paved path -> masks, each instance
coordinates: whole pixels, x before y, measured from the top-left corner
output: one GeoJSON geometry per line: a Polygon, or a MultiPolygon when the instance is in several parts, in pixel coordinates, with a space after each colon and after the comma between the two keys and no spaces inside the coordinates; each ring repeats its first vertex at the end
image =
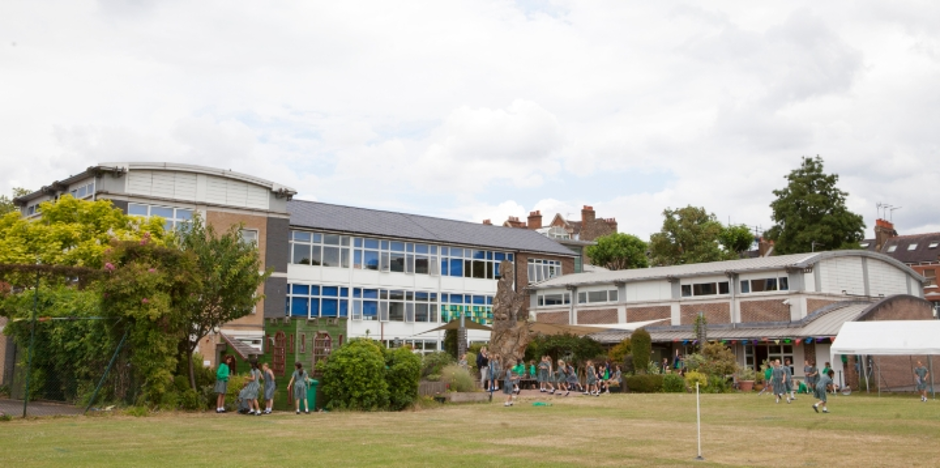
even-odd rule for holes
{"type": "MultiPolygon", "coordinates": [[[[81,414],[84,409],[71,405],[53,402],[37,401],[35,402],[30,402],[27,411],[27,416],[75,415],[81,414]]],[[[16,417],[22,416],[23,412],[23,400],[18,400],[0,399],[0,414],[16,417]]]]}

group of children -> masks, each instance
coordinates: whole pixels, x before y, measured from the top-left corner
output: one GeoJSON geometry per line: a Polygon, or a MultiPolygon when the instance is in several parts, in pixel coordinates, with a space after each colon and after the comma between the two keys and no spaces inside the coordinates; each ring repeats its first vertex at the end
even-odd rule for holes
{"type": "Polygon", "coordinates": [[[815,362],[807,359],[804,363],[805,384],[794,380],[790,361],[788,357],[782,366],[779,359],[774,360],[765,371],[765,386],[758,395],[762,394],[769,388],[773,393],[777,404],[783,399],[788,403],[796,400],[796,393],[806,391],[807,393],[812,392],[817,401],[813,405],[813,409],[818,413],[822,407],[822,413],[828,413],[827,400],[828,391],[837,392],[837,387],[833,381],[834,372],[828,362],[821,373],[816,367],[815,362]]]}
{"type": "MultiPolygon", "coordinates": [[[[622,372],[619,365],[615,366],[613,372],[610,363],[601,363],[595,366],[593,361],[587,361],[585,369],[585,385],[581,385],[577,371],[574,366],[559,359],[555,367],[550,356],[542,356],[537,366],[534,361],[530,361],[528,375],[535,378],[539,386],[540,392],[554,395],[556,392],[564,396],[568,396],[572,390],[580,391],[584,394],[599,397],[601,393],[609,393],[610,386],[620,386],[622,381],[622,372]]],[[[503,372],[500,367],[500,359],[497,355],[489,358],[486,387],[490,391],[495,391],[501,375],[503,380],[503,393],[508,396],[504,406],[513,406],[514,396],[520,393],[519,382],[526,374],[526,366],[510,358],[508,368],[503,372]]]]}
{"type": "MultiPolygon", "coordinates": [[[[276,382],[274,373],[267,363],[263,363],[260,370],[256,361],[252,361],[243,386],[238,395],[238,402],[239,412],[250,415],[272,414],[273,408],[273,402],[276,389],[276,382]],[[265,409],[261,410],[259,400],[259,394],[265,401],[265,409]]],[[[307,388],[310,378],[300,362],[297,362],[288,386],[293,389],[296,413],[300,414],[302,403],[305,413],[309,413],[309,405],[307,401],[307,388]]],[[[227,391],[228,381],[234,370],[234,356],[226,356],[223,362],[217,368],[215,390],[217,394],[217,413],[225,413],[225,395],[227,391]]]]}

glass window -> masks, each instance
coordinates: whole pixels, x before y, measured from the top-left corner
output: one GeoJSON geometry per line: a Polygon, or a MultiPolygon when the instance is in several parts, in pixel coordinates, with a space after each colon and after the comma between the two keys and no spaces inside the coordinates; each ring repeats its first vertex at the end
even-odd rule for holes
{"type": "Polygon", "coordinates": [[[296,242],[303,242],[310,243],[312,238],[310,232],[293,231],[293,240],[296,242]]]}
{"type": "Polygon", "coordinates": [[[940,246],[940,242],[930,242],[928,246],[929,249],[934,249],[938,247],[939,244],[940,246]]]}
{"type": "Polygon", "coordinates": [[[131,203],[128,206],[128,215],[145,216],[149,216],[149,211],[147,205],[143,205],[131,203]]]}
{"type": "Polygon", "coordinates": [[[240,239],[242,243],[251,244],[258,245],[258,231],[250,229],[241,229],[239,232],[240,239]]]}
{"type": "Polygon", "coordinates": [[[729,283],[727,282],[719,282],[718,285],[718,294],[729,294],[729,283]]]}
{"type": "Polygon", "coordinates": [[[302,244],[295,244],[291,247],[293,248],[292,263],[297,264],[302,264],[311,265],[311,251],[310,253],[311,246],[302,244]]]}
{"type": "Polygon", "coordinates": [[[779,290],[786,291],[789,289],[788,284],[788,278],[786,277],[783,277],[779,278],[779,290]]]}
{"type": "Polygon", "coordinates": [[[910,251],[916,250],[918,245],[917,243],[913,243],[909,245],[907,250],[910,251]]]}
{"type": "Polygon", "coordinates": [[[897,245],[892,245],[888,247],[887,252],[895,252],[896,248],[897,250],[897,245]]]}
{"type": "Polygon", "coordinates": [[[749,293],[750,291],[750,282],[746,280],[740,282],[740,292],[743,293],[749,293]]]}
{"type": "Polygon", "coordinates": [[[690,285],[682,285],[681,288],[681,296],[684,297],[691,297],[692,295],[692,286],[690,285]]]}
{"type": "Polygon", "coordinates": [[[607,302],[607,291],[593,291],[588,293],[588,302],[607,302]]]}
{"type": "Polygon", "coordinates": [[[151,206],[151,216],[157,216],[161,217],[165,219],[174,219],[174,212],[172,208],[153,206],[151,206]]]}

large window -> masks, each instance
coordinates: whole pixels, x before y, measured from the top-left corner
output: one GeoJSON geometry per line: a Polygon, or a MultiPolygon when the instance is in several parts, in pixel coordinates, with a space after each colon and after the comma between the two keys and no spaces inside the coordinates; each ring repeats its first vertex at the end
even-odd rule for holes
{"type": "Polygon", "coordinates": [[[387,339],[378,341],[382,342],[388,349],[394,349],[406,346],[410,347],[414,353],[421,354],[426,354],[436,352],[438,351],[439,345],[438,341],[434,340],[406,339],[387,339]]]}
{"type": "Polygon", "coordinates": [[[508,253],[450,247],[441,247],[441,275],[448,276],[487,279],[495,279],[500,276],[499,265],[503,260],[513,261],[513,254],[508,253]]]}
{"type": "Polygon", "coordinates": [[[729,294],[729,282],[725,281],[723,282],[710,282],[687,284],[681,286],[681,291],[682,297],[688,297],[707,296],[723,294],[729,294]]]}
{"type": "Polygon", "coordinates": [[[352,320],[370,320],[393,321],[410,323],[419,322],[427,322],[434,323],[438,322],[438,294],[433,292],[359,288],[354,288],[352,294],[352,320]]]}
{"type": "Polygon", "coordinates": [[[442,294],[442,321],[446,322],[458,318],[463,314],[467,319],[478,323],[487,325],[492,324],[493,318],[492,312],[493,296],[462,294],[442,294]]]}
{"type": "Polygon", "coordinates": [[[164,227],[167,231],[172,230],[191,221],[193,212],[192,209],[163,206],[128,203],[128,214],[133,215],[147,217],[159,216],[165,220],[164,227]]]}
{"type": "Polygon", "coordinates": [[[771,278],[764,278],[740,281],[740,293],[744,294],[771,291],[788,291],[788,277],[773,277],[771,278]]]}
{"type": "Polygon", "coordinates": [[[331,267],[350,268],[350,237],[333,234],[326,234],[297,231],[293,231],[291,239],[292,263],[331,267]]]}
{"type": "Polygon", "coordinates": [[[90,182],[82,185],[72,189],[70,193],[74,198],[78,199],[82,199],[90,197],[94,195],[95,191],[95,181],[90,182]]]}
{"type": "Polygon", "coordinates": [[[534,259],[530,258],[528,261],[528,282],[530,283],[540,282],[561,275],[562,271],[561,261],[556,260],[538,259],[534,259]]]}
{"type": "MultiPolygon", "coordinates": [[[[793,346],[788,344],[775,344],[771,345],[761,344],[757,345],[749,344],[745,344],[744,348],[745,354],[745,363],[747,367],[757,370],[759,370],[764,361],[772,362],[778,358],[783,365],[789,357],[792,368],[796,362],[793,358],[793,346]]],[[[819,370],[823,367],[819,365],[819,370]]]]}
{"type": "Polygon", "coordinates": [[[933,286],[937,285],[937,269],[928,269],[923,271],[923,275],[926,279],[923,285],[924,287],[933,286]]]}
{"type": "Polygon", "coordinates": [[[289,286],[289,293],[287,299],[287,315],[294,316],[304,316],[309,318],[320,317],[347,317],[348,311],[349,288],[336,286],[304,285],[294,284],[289,286]]]}
{"type": "Polygon", "coordinates": [[[594,303],[617,302],[618,298],[618,293],[617,289],[608,289],[610,290],[578,292],[578,303],[581,304],[594,303]]]}
{"type": "Polygon", "coordinates": [[[565,292],[563,293],[539,293],[537,296],[537,305],[540,307],[555,307],[571,304],[570,293],[565,292]]]}

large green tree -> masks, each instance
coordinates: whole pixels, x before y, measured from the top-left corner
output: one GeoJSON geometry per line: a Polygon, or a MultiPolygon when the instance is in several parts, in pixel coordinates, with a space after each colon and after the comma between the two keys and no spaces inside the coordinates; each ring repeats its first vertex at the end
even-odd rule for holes
{"type": "Polygon", "coordinates": [[[865,226],[862,216],[848,210],[845,203],[848,193],[837,188],[838,174],[825,174],[823,159],[817,156],[813,158],[803,157],[800,167],[792,171],[785,177],[789,183],[785,188],[772,191],[777,198],[771,203],[773,226],[766,232],[766,237],[774,242],[774,250],[781,254],[797,253],[824,250],[850,249],[859,248],[859,243],[863,238],[865,226]]]}
{"type": "Polygon", "coordinates": [[[196,383],[193,356],[200,340],[215,328],[251,313],[263,296],[258,293],[259,288],[270,275],[271,271],[263,272],[259,249],[256,244],[244,242],[240,236],[241,225],[234,225],[222,234],[218,233],[212,225],[206,224],[198,214],[171,236],[170,245],[184,252],[192,254],[195,260],[196,273],[200,279],[193,300],[187,301],[187,318],[191,325],[180,330],[181,337],[180,346],[188,361],[190,385],[196,391],[196,383]]]}
{"type": "Polygon", "coordinates": [[[8,197],[5,195],[0,195],[0,217],[12,212],[19,212],[19,210],[14,204],[12,199],[25,195],[29,193],[29,191],[25,189],[16,187],[12,191],[12,197],[8,197]]]}
{"type": "Polygon", "coordinates": [[[755,236],[746,225],[730,225],[724,227],[719,234],[719,242],[725,251],[734,253],[739,255],[748,250],[754,242],[755,236]]]}
{"type": "Polygon", "coordinates": [[[646,243],[634,235],[621,233],[613,233],[598,238],[595,245],[587,247],[587,254],[593,264],[613,270],[619,270],[637,268],[646,268],[648,264],[646,243]]]}
{"type": "Polygon", "coordinates": [[[664,221],[661,231],[652,235],[650,241],[651,261],[653,265],[662,266],[708,262],[735,258],[735,253],[723,250],[720,241],[720,235],[725,229],[713,214],[709,213],[702,207],[687,206],[679,209],[667,209],[663,211],[664,221]]]}

